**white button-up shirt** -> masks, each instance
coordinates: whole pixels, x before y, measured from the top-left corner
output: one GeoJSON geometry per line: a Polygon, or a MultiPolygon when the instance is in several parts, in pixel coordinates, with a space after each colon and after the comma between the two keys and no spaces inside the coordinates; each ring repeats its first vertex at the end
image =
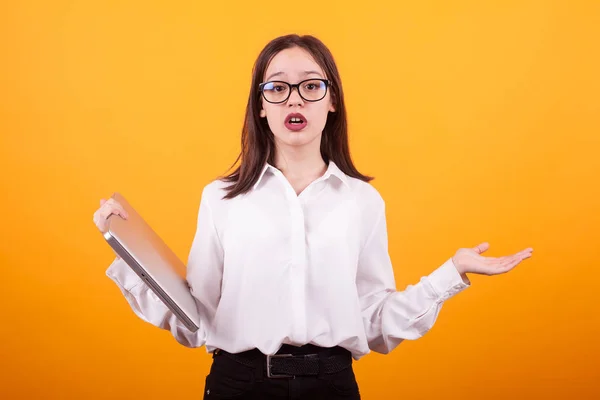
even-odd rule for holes
{"type": "Polygon", "coordinates": [[[376,189],[370,184],[346,175],[331,161],[325,174],[314,181],[298,196],[282,172],[267,163],[251,192],[223,201],[225,183],[219,180],[209,183],[203,190],[199,208],[197,228],[187,263],[187,279],[201,316],[201,328],[195,332],[187,330],[144,282],[120,259],[113,261],[106,273],[118,286],[135,313],[146,322],[170,331],[178,342],[189,347],[205,346],[208,353],[218,348],[234,353],[256,348],[266,354],[275,354],[282,344],[302,345],[309,343],[324,347],[341,346],[351,351],[356,361],[371,350],[387,354],[405,339],[418,339],[433,326],[444,301],[471,285],[462,279],[450,258],[429,275],[402,291],[397,291],[389,254],[384,201],[376,189]]]}

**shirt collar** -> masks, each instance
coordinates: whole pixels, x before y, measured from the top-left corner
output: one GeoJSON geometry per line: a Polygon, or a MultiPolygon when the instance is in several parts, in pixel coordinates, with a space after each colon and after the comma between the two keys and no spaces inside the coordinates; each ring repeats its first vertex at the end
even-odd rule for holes
{"type": "MultiPolygon", "coordinates": [[[[349,187],[348,176],[342,171],[339,168],[332,160],[330,160],[326,171],[324,175],[319,180],[326,180],[332,175],[339,179],[342,183],[349,187]]],[[[267,162],[263,167],[259,176],[256,183],[254,184],[253,188],[256,189],[262,180],[266,172],[269,171],[273,172],[278,170],[273,166],[267,162]]]]}
{"type": "Polygon", "coordinates": [[[261,172],[256,182],[253,187],[255,189],[257,188],[261,181],[263,177],[267,170],[271,169],[269,168],[275,168],[267,162],[266,162],[263,167],[261,172]]]}
{"type": "Polygon", "coordinates": [[[328,167],[325,174],[324,173],[323,179],[327,179],[332,175],[338,178],[342,183],[348,187],[349,187],[349,185],[348,176],[331,160],[330,159],[328,167]]]}

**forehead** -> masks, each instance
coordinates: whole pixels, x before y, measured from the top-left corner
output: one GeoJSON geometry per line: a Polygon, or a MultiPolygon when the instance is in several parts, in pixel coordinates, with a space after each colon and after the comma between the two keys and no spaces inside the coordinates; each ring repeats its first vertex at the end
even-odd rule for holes
{"type": "Polygon", "coordinates": [[[307,75],[307,72],[313,71],[316,72],[323,77],[325,77],[324,71],[309,53],[304,49],[297,47],[292,47],[294,48],[284,49],[275,55],[270,62],[266,70],[263,79],[277,73],[279,77],[301,77],[307,75]]]}

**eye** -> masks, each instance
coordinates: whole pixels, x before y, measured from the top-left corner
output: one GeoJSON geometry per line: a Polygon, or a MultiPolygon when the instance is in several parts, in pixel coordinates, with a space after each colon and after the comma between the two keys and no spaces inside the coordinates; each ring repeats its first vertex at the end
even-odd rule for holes
{"type": "Polygon", "coordinates": [[[268,82],[263,85],[263,91],[270,92],[275,92],[280,93],[286,91],[288,89],[286,85],[282,83],[272,82],[268,82]]]}
{"type": "Polygon", "coordinates": [[[317,80],[313,80],[313,81],[306,82],[303,86],[306,91],[317,91],[322,89],[323,87],[323,82],[317,80]]]}

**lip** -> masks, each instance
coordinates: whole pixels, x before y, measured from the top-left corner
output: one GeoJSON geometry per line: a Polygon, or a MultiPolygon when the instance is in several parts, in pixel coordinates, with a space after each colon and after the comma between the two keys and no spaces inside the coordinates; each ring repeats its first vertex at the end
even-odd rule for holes
{"type": "Polygon", "coordinates": [[[284,124],[288,130],[295,131],[299,131],[303,129],[307,126],[307,119],[300,113],[291,113],[286,116],[286,117],[284,121],[284,124]],[[291,118],[299,118],[305,121],[300,124],[293,124],[289,122],[291,118]]]}

